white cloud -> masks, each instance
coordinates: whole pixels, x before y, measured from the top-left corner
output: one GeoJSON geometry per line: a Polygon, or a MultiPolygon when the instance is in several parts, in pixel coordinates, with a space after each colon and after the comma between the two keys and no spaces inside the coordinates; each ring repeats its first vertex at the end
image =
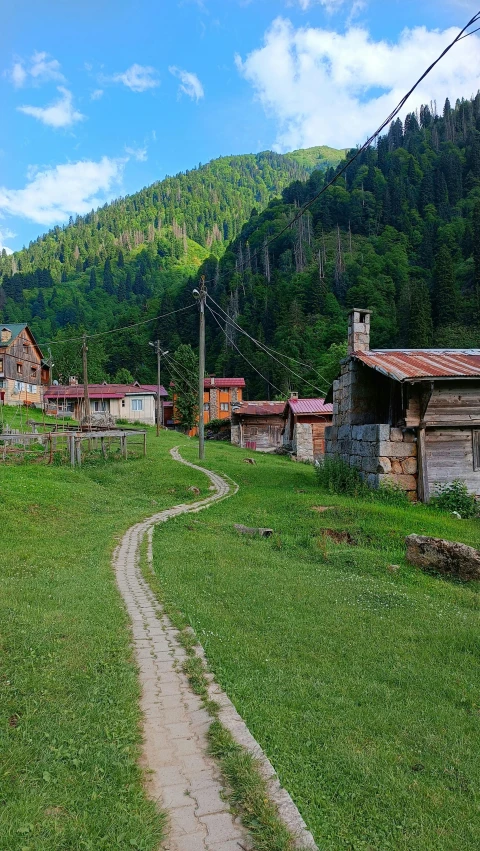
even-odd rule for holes
{"type": "Polygon", "coordinates": [[[14,238],[17,235],[9,229],[8,228],[4,229],[0,229],[0,255],[4,248],[7,254],[11,254],[14,252],[9,247],[4,244],[4,241],[14,238]]]}
{"type": "Polygon", "coordinates": [[[298,0],[298,4],[300,5],[301,9],[305,11],[309,9],[312,5],[318,4],[324,7],[327,12],[331,13],[337,11],[340,7],[344,5],[345,0],[298,0]]]}
{"type": "Polygon", "coordinates": [[[179,90],[191,98],[197,101],[204,97],[204,90],[202,84],[196,74],[176,67],[177,66],[169,66],[169,72],[180,80],[179,90]]]}
{"type": "Polygon", "coordinates": [[[46,107],[23,106],[17,107],[18,110],[39,120],[49,126],[56,128],[68,127],[86,117],[73,108],[73,97],[71,91],[61,86],[57,90],[62,94],[58,100],[46,107]]]}
{"type": "Polygon", "coordinates": [[[113,159],[105,156],[99,162],[83,160],[75,163],[63,164],[34,173],[30,170],[27,185],[22,189],[8,189],[0,186],[0,214],[22,217],[43,225],[50,225],[64,221],[72,214],[84,214],[108,200],[114,187],[120,183],[126,159],[113,159]]]}
{"type": "Polygon", "coordinates": [[[22,87],[29,82],[35,85],[50,81],[65,82],[65,78],[60,69],[60,63],[55,59],[50,57],[48,53],[44,52],[35,52],[28,61],[20,59],[14,62],[11,71],[7,73],[16,88],[22,87]]]}
{"type": "Polygon", "coordinates": [[[101,98],[102,97],[104,93],[103,89],[95,89],[91,94],[91,100],[97,100],[101,98]]]}
{"type": "Polygon", "coordinates": [[[135,63],[124,72],[115,74],[111,79],[115,82],[120,82],[135,92],[142,92],[155,87],[159,86],[159,81],[156,75],[156,71],[153,67],[147,66],[143,66],[135,63]]]}
{"type": "MultiPolygon", "coordinates": [[[[266,112],[277,121],[278,129],[275,148],[283,150],[326,144],[338,147],[354,146],[371,134],[397,104],[408,89],[459,31],[455,28],[441,31],[429,31],[424,26],[402,31],[396,43],[374,40],[365,28],[353,27],[342,33],[311,27],[295,29],[289,20],[277,18],[266,33],[263,47],[251,52],[243,62],[237,55],[236,63],[240,72],[252,85],[266,112]]],[[[469,97],[480,89],[480,39],[473,35],[451,50],[418,88],[408,102],[403,114],[435,99],[441,110],[445,98],[469,97]]]]}
{"type": "Polygon", "coordinates": [[[23,86],[26,80],[28,75],[22,63],[17,61],[13,66],[10,75],[13,83],[16,88],[19,88],[23,86]]]}
{"type": "Polygon", "coordinates": [[[126,146],[125,149],[126,153],[133,157],[138,161],[142,162],[147,161],[147,146],[142,147],[134,148],[126,146]]]}

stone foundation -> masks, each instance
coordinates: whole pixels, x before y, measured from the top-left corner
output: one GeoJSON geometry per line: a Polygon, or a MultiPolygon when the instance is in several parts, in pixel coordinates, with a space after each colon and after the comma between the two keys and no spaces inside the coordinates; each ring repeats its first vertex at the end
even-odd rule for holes
{"type": "Polygon", "coordinates": [[[383,484],[390,484],[398,486],[405,490],[413,500],[417,496],[417,449],[415,433],[411,430],[391,427],[387,424],[345,425],[327,427],[325,433],[325,456],[333,458],[340,458],[348,464],[357,468],[370,486],[377,487],[383,484]]]}
{"type": "Polygon", "coordinates": [[[312,427],[310,423],[304,423],[296,422],[294,430],[294,449],[297,459],[313,462],[314,458],[313,440],[312,427]]]}

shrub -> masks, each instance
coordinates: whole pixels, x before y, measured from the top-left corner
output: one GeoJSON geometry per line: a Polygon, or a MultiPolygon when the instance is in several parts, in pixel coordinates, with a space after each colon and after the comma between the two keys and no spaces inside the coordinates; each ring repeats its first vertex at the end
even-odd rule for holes
{"type": "Polygon", "coordinates": [[[353,495],[365,495],[369,490],[366,484],[361,477],[358,469],[337,458],[325,458],[315,465],[317,479],[320,486],[333,493],[353,495]]]}
{"type": "Polygon", "coordinates": [[[449,483],[442,485],[436,484],[436,492],[431,501],[431,505],[442,510],[451,512],[455,511],[459,513],[462,518],[471,518],[479,516],[479,507],[474,496],[469,493],[465,482],[459,479],[456,479],[449,483]]]}

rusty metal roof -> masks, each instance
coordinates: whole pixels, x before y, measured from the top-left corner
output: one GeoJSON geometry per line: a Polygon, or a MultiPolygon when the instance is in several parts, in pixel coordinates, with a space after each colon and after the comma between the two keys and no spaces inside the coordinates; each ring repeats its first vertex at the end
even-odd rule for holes
{"type": "Polygon", "coordinates": [[[211,387],[223,388],[236,387],[245,387],[245,378],[235,378],[218,377],[212,376],[204,379],[204,385],[205,389],[209,389],[211,387]]]}
{"type": "Polygon", "coordinates": [[[232,411],[235,415],[250,416],[278,416],[283,414],[285,403],[283,402],[265,401],[247,401],[233,406],[232,411]]]}
{"type": "Polygon", "coordinates": [[[285,412],[289,406],[295,414],[331,415],[333,412],[333,405],[329,403],[325,403],[325,398],[294,399],[292,398],[287,401],[285,408],[285,412]]]}
{"type": "MultiPolygon", "coordinates": [[[[132,385],[110,384],[88,384],[88,391],[89,397],[93,399],[123,398],[127,395],[151,395],[156,394],[157,388],[155,385],[132,385]]],[[[83,398],[84,394],[84,388],[83,384],[69,386],[55,385],[50,386],[44,394],[44,398],[49,399],[76,399],[83,398]]],[[[160,386],[160,395],[168,395],[164,387],[160,386]]]]}
{"type": "Polygon", "coordinates": [[[469,378],[480,377],[480,349],[461,350],[457,349],[451,350],[420,349],[416,350],[399,349],[397,350],[375,350],[354,352],[352,356],[372,368],[400,382],[439,378],[469,378]]]}

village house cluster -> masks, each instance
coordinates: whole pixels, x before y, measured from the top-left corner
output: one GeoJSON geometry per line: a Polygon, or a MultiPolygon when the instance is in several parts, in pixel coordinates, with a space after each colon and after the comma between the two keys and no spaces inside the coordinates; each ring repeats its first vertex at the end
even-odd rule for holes
{"type": "MultiPolygon", "coordinates": [[[[303,461],[316,462],[325,457],[338,458],[357,469],[372,487],[390,483],[400,487],[413,499],[428,501],[435,487],[460,478],[472,493],[480,496],[480,350],[370,350],[370,314],[369,310],[353,309],[349,315],[347,356],[342,362],[339,376],[327,397],[302,399],[294,392],[287,401],[244,401],[245,379],[210,376],[204,379],[203,418],[205,424],[223,420],[230,424],[232,444],[257,451],[283,451],[303,461]]],[[[44,407],[45,411],[59,416],[70,415],[81,422],[85,414],[85,390],[73,377],[65,387],[51,382],[50,367],[26,324],[7,324],[0,325],[0,403],[44,407]]],[[[158,385],[134,383],[127,385],[106,383],[87,385],[92,415],[109,415],[114,420],[153,425],[156,419],[158,385]]],[[[176,427],[175,388],[171,385],[171,399],[164,387],[160,386],[161,420],[166,427],[176,427]]]]}

